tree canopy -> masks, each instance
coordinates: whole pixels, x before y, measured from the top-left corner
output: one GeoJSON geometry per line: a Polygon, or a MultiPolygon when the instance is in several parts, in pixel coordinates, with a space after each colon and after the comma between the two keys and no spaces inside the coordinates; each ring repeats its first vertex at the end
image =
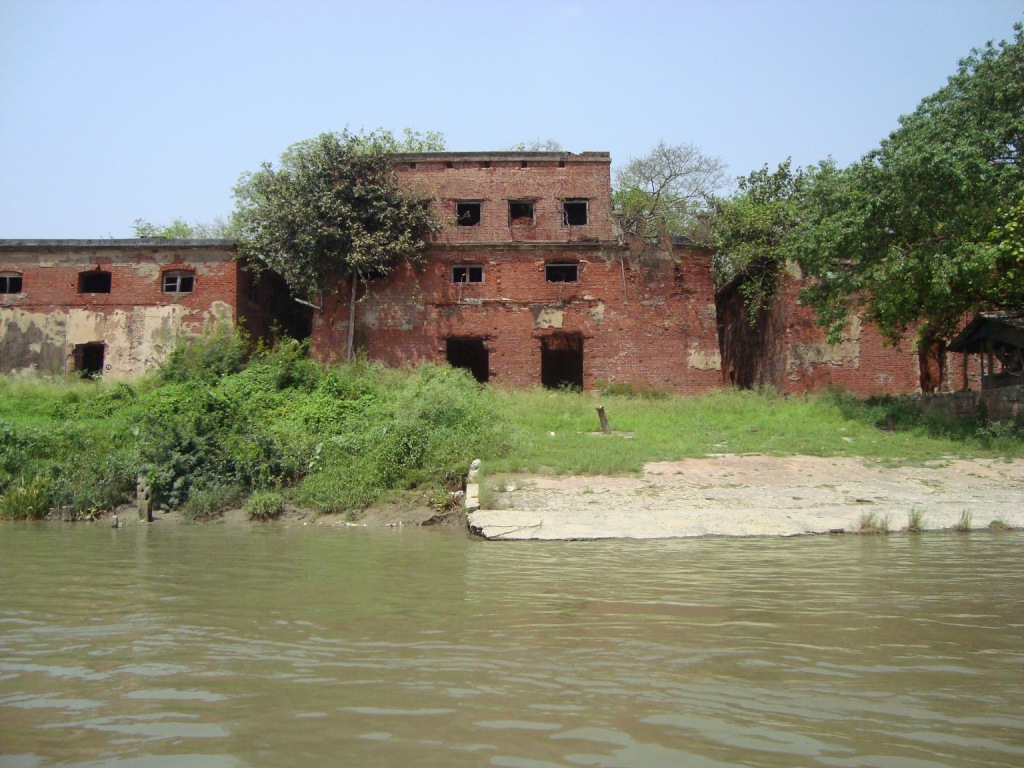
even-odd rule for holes
{"type": "Polygon", "coordinates": [[[704,154],[699,148],[691,144],[669,145],[662,140],[648,155],[630,159],[626,165],[616,171],[613,203],[623,212],[623,225],[627,233],[649,240],[691,233],[699,215],[706,211],[715,194],[726,184],[725,165],[721,160],[704,154]]]}
{"type": "Polygon", "coordinates": [[[880,146],[844,170],[828,160],[809,170],[799,201],[799,219],[788,239],[789,253],[815,281],[802,295],[834,334],[845,322],[849,311],[860,307],[892,342],[916,327],[923,343],[949,338],[962,323],[964,315],[983,309],[1019,307],[1024,303],[1024,261],[1021,244],[1024,189],[1024,31],[1018,23],[1013,42],[990,43],[963,60],[945,87],[923,100],[914,113],[901,118],[900,125],[880,146]]]}
{"type": "Polygon", "coordinates": [[[403,151],[432,151],[444,148],[443,135],[436,133],[421,134],[407,130],[403,139],[397,139],[388,131],[353,133],[332,131],[291,146],[283,153],[277,168],[267,162],[257,171],[243,174],[234,190],[237,207],[233,218],[241,254],[268,266],[285,278],[294,294],[312,301],[338,290],[344,281],[384,276],[398,260],[418,261],[430,235],[438,226],[428,203],[398,186],[393,173],[391,154],[403,151]]]}
{"type": "Polygon", "coordinates": [[[198,222],[191,223],[179,217],[175,217],[169,224],[164,225],[154,224],[141,218],[135,219],[132,225],[133,236],[139,238],[198,239],[204,239],[233,238],[234,234],[231,223],[226,221],[219,217],[210,222],[198,222]]]}

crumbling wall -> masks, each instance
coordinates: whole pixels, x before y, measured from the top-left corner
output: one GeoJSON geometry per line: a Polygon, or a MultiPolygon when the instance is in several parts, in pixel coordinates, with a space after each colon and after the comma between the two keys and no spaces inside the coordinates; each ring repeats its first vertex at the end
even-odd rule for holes
{"type": "Polygon", "coordinates": [[[5,240],[0,248],[0,272],[14,272],[22,276],[22,292],[0,296],[0,373],[28,372],[65,373],[75,370],[77,348],[86,345],[102,347],[102,375],[113,379],[138,376],[167,357],[179,333],[197,333],[220,322],[236,321],[238,270],[231,247],[180,247],[160,245],[133,246],[135,241],[93,241],[53,241],[21,243],[5,240]],[[109,292],[80,293],[79,273],[96,271],[110,274],[109,292]],[[192,276],[192,290],[180,293],[165,293],[161,276],[168,270],[192,276]]]}
{"type": "Polygon", "coordinates": [[[874,326],[855,315],[837,343],[828,343],[825,330],[816,325],[813,311],[799,302],[799,293],[804,284],[797,268],[793,265],[781,271],[771,306],[751,325],[736,282],[719,292],[718,301],[720,335],[726,379],[741,387],[772,386],[782,393],[804,393],[835,387],[860,396],[919,392],[921,376],[918,352],[908,340],[900,347],[888,346],[874,326]]]}
{"type": "MultiPolygon", "coordinates": [[[[554,334],[579,334],[583,340],[583,388],[591,388],[599,381],[627,383],[682,393],[697,393],[719,386],[721,378],[709,253],[694,249],[654,252],[640,259],[624,248],[607,244],[571,249],[561,246],[486,249],[469,255],[460,249],[440,247],[433,250],[425,266],[416,270],[404,265],[387,278],[366,284],[356,305],[356,340],[368,356],[391,365],[415,364],[426,360],[445,361],[448,338],[481,338],[486,343],[491,383],[528,388],[541,384],[542,338],[554,334]],[[483,267],[482,283],[452,283],[452,267],[469,259],[483,267]],[[553,262],[578,263],[578,282],[547,282],[545,268],[553,262]]],[[[316,355],[332,361],[344,358],[349,320],[348,286],[326,299],[323,311],[314,314],[313,344],[316,355]]]]}

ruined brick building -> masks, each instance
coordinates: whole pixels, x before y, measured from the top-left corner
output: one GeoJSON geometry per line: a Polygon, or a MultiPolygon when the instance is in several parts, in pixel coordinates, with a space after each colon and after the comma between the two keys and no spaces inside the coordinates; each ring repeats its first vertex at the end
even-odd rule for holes
{"type": "Polygon", "coordinates": [[[235,258],[236,245],[233,240],[0,240],[0,373],[31,371],[46,373],[81,372],[115,378],[136,377],[167,357],[180,334],[196,334],[221,322],[240,323],[256,337],[266,335],[274,323],[295,333],[302,327],[282,280],[267,272],[258,277],[241,268],[235,258]]]}
{"type": "MultiPolygon", "coordinates": [[[[400,266],[384,279],[368,283],[356,306],[355,332],[359,346],[372,358],[394,365],[443,360],[470,369],[479,380],[520,387],[540,385],[592,388],[599,381],[624,382],[693,394],[721,384],[710,252],[680,245],[638,251],[625,244],[612,213],[609,153],[497,152],[398,155],[395,166],[401,183],[435,201],[446,226],[430,248],[425,267],[400,266]]],[[[349,315],[348,290],[333,295],[313,320],[313,350],[324,359],[335,359],[345,354],[349,315]]]]}
{"type": "MultiPolygon", "coordinates": [[[[359,285],[354,324],[355,345],[369,357],[393,366],[442,361],[470,370],[478,380],[506,386],[568,386],[590,389],[605,382],[691,394],[725,386],[772,385],[782,392],[802,392],[836,385],[861,395],[919,391],[927,369],[913,351],[886,348],[874,328],[855,319],[842,343],[829,346],[809,311],[798,304],[799,276],[785,274],[772,309],[752,327],[733,284],[715,295],[710,252],[679,240],[657,244],[632,241],[624,237],[612,208],[610,155],[602,152],[447,152],[397,155],[393,163],[400,183],[432,201],[444,223],[421,265],[399,264],[388,276],[359,285]]],[[[298,336],[311,334],[314,354],[327,361],[343,359],[347,348],[350,290],[344,285],[311,312],[291,300],[281,280],[267,272],[257,279],[237,263],[235,242],[158,240],[0,241],[0,373],[32,369],[47,372],[100,372],[111,377],[137,376],[166,356],[180,333],[197,333],[219,321],[241,322],[255,336],[265,335],[273,323],[298,336]]]]}
{"type": "MultiPolygon", "coordinates": [[[[921,372],[916,352],[887,348],[874,328],[855,319],[847,336],[840,344],[828,345],[811,312],[796,301],[801,280],[789,274],[783,279],[773,310],[761,325],[750,326],[733,285],[715,298],[711,253],[678,240],[670,244],[628,242],[619,229],[611,201],[609,153],[498,152],[408,154],[395,158],[400,182],[438,204],[445,227],[430,249],[425,268],[403,265],[387,278],[369,282],[356,305],[355,332],[358,344],[370,357],[395,365],[441,360],[470,369],[479,380],[521,387],[570,385],[588,389],[605,381],[690,394],[724,386],[772,385],[782,392],[803,392],[836,385],[861,395],[919,391],[921,372]]],[[[341,290],[313,318],[315,353],[328,360],[344,356],[349,321],[348,291],[341,290]]]]}

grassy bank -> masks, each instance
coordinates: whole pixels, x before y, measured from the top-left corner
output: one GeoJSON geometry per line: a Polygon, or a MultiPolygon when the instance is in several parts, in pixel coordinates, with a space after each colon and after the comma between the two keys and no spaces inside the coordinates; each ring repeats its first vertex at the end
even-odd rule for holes
{"type": "Polygon", "coordinates": [[[255,519],[273,518],[285,501],[324,512],[355,512],[395,489],[414,489],[441,507],[471,459],[482,458],[487,472],[618,473],[636,471],[646,462],[723,453],[751,453],[859,456],[894,462],[982,456],[1024,456],[1024,430],[1018,425],[995,425],[980,421],[956,421],[920,413],[906,401],[860,401],[838,393],[786,399],[767,393],[722,391],[695,398],[633,397],[624,394],[497,390],[477,385],[467,374],[434,364],[400,372],[365,363],[326,369],[307,358],[302,345],[288,343],[247,356],[244,343],[229,334],[218,334],[177,349],[170,361],[151,377],[134,384],[0,379],[0,517],[25,518],[55,515],[86,520],[134,497],[136,478],[142,473],[151,480],[155,503],[199,520],[243,503],[255,519]],[[604,404],[615,434],[599,435],[595,405],[604,404]],[[887,413],[895,413],[895,431],[881,431],[887,413]]]}

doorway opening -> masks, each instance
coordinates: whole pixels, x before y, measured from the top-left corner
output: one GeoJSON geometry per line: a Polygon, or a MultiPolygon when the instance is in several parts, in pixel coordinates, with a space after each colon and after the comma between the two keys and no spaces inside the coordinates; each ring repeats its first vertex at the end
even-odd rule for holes
{"type": "Polygon", "coordinates": [[[462,338],[447,338],[446,343],[447,362],[453,367],[467,369],[479,383],[486,383],[489,379],[489,354],[483,337],[464,337],[462,338]]]}
{"type": "Polygon", "coordinates": [[[96,378],[101,377],[104,369],[105,345],[102,341],[74,345],[74,370],[86,378],[96,378]]]}
{"type": "Polygon", "coordinates": [[[583,334],[553,334],[542,338],[541,343],[541,383],[545,388],[569,388],[583,390],[583,334]]]}

